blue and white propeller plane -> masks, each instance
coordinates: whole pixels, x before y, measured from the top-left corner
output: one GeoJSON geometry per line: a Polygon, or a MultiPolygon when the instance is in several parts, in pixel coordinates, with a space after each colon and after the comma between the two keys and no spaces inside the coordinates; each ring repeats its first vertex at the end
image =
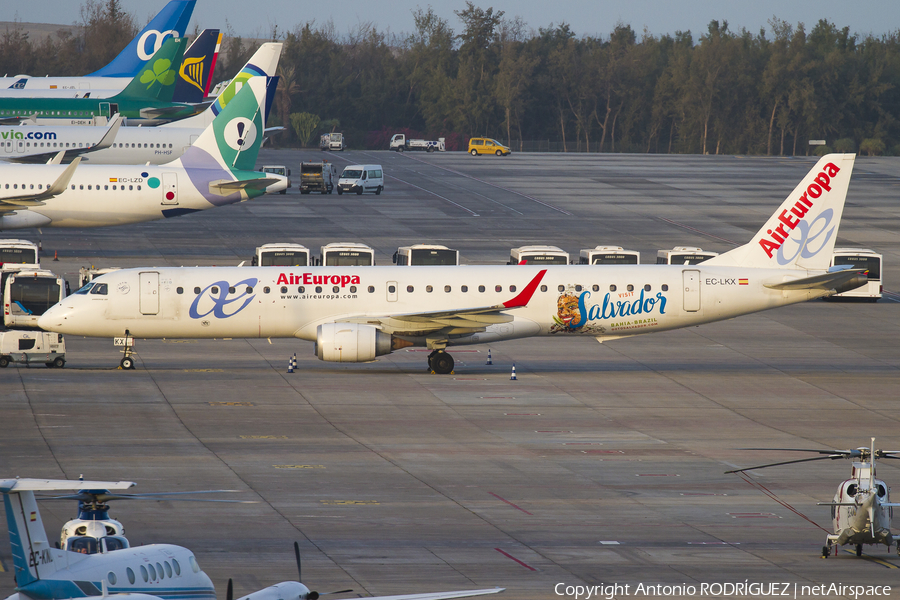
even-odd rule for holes
{"type": "MultiPolygon", "coordinates": [[[[215,588],[189,549],[170,544],[154,544],[131,547],[119,522],[109,518],[106,502],[111,499],[154,495],[132,495],[119,493],[134,486],[134,482],[22,479],[0,480],[8,527],[17,590],[5,600],[70,600],[93,597],[115,600],[216,600],[215,588]],[[57,492],[74,491],[81,497],[79,519],[72,532],[67,522],[60,547],[51,546],[42,522],[35,492],[57,492]]],[[[300,582],[288,581],[265,588],[243,597],[238,600],[316,600],[320,595],[300,582]]],[[[502,588],[376,597],[369,600],[444,600],[500,593],[502,588]]],[[[295,549],[299,566],[299,549],[295,543],[295,549]]],[[[229,583],[228,600],[232,600],[229,583]]],[[[171,495],[162,493],[157,499],[171,495]]]]}

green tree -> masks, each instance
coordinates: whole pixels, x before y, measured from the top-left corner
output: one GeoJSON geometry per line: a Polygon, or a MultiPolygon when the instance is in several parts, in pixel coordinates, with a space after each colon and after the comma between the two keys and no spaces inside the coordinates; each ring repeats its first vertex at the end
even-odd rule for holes
{"type": "Polygon", "coordinates": [[[320,122],[320,117],[314,114],[304,112],[302,113],[294,113],[290,115],[290,122],[302,147],[307,147],[311,138],[316,131],[320,122]]]}

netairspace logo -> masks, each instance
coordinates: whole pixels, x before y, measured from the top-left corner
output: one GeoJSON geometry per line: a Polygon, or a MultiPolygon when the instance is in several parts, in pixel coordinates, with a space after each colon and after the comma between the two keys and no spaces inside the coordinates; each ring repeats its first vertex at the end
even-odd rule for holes
{"type": "Polygon", "coordinates": [[[846,598],[873,598],[891,595],[892,587],[875,585],[848,585],[836,583],[813,585],[779,582],[762,583],[746,581],[733,583],[667,584],[603,584],[592,586],[557,584],[554,588],[555,595],[576,600],[610,600],[627,597],[723,597],[746,598],[775,597],[799,598],[832,596],[846,598]]]}

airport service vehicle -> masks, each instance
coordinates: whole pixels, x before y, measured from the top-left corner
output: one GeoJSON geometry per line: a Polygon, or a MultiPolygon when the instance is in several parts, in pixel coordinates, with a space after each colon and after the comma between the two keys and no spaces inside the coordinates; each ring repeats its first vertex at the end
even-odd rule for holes
{"type": "Polygon", "coordinates": [[[330,243],[321,247],[320,259],[318,264],[322,266],[374,266],[374,250],[367,245],[359,243],[349,242],[338,242],[336,243],[330,243]]]}
{"type": "Polygon", "coordinates": [[[584,249],[580,250],[579,259],[579,264],[590,264],[594,265],[603,264],[626,264],[635,265],[640,263],[640,253],[637,251],[627,250],[620,246],[607,246],[599,245],[592,249],[584,249]]]}
{"type": "Polygon", "coordinates": [[[324,162],[301,162],[300,188],[301,194],[308,194],[312,192],[318,192],[322,194],[331,194],[335,186],[336,171],[332,163],[324,162]]]}
{"type": "Polygon", "coordinates": [[[309,249],[302,245],[291,243],[270,243],[256,248],[256,251],[252,263],[253,266],[306,266],[311,265],[309,249]]]}
{"type": "Polygon", "coordinates": [[[265,165],[259,169],[261,172],[277,174],[286,178],[287,182],[286,188],[278,192],[283,195],[286,194],[286,189],[291,187],[291,181],[289,177],[291,173],[290,169],[283,165],[265,165]]]}
{"type": "Polygon", "coordinates": [[[400,152],[407,151],[424,151],[428,152],[441,151],[445,151],[445,138],[439,138],[435,141],[431,140],[417,139],[407,139],[404,133],[398,133],[393,136],[390,141],[389,150],[400,152]]]}
{"type": "Polygon", "coordinates": [[[181,64],[187,38],[169,38],[147,63],[138,75],[134,76],[122,91],[113,96],[105,98],[0,98],[0,120],[11,125],[23,120],[31,120],[37,124],[60,125],[79,125],[92,124],[95,117],[110,117],[117,112],[134,124],[155,124],[194,115],[201,109],[196,105],[172,102],[177,77],[176,70],[168,67],[181,64]]]}
{"type": "Polygon", "coordinates": [[[491,138],[472,138],[469,140],[467,152],[474,156],[489,154],[500,156],[508,155],[512,152],[510,148],[491,138]]]}
{"type": "Polygon", "coordinates": [[[0,241],[0,268],[2,268],[4,274],[9,271],[15,271],[27,268],[40,269],[39,249],[37,245],[27,240],[9,239],[4,239],[0,241]]]}
{"type": "Polygon", "coordinates": [[[393,255],[393,261],[396,265],[405,266],[459,266],[459,251],[442,245],[426,244],[416,244],[416,245],[400,247],[393,255]]]}
{"type": "Polygon", "coordinates": [[[569,264],[569,254],[558,247],[554,246],[538,245],[531,245],[511,249],[510,258],[508,264],[513,265],[527,264],[531,265],[558,264],[569,264]]]}
{"type": "Polygon", "coordinates": [[[254,170],[262,135],[261,107],[265,106],[266,78],[256,77],[249,81],[191,147],[178,159],[160,166],[81,165],[78,157],[69,166],[0,164],[0,229],[43,227],[93,227],[140,222],[179,216],[252,198],[284,189],[288,179],[274,174],[262,175],[254,170]]]}
{"type": "MultiPolygon", "coordinates": [[[[175,102],[190,103],[200,103],[204,101],[211,82],[211,77],[220,47],[222,36],[218,29],[206,29],[199,34],[185,51],[177,72],[177,77],[171,100],[175,102]]],[[[27,79],[22,79],[23,87],[0,88],[0,98],[108,98],[121,92],[131,78],[118,78],[101,77],[88,79],[94,79],[93,86],[89,81],[78,86],[50,89],[27,86],[27,79]],[[110,87],[102,88],[103,83],[110,83],[110,87]]]]}
{"type": "Polygon", "coordinates": [[[86,284],[92,281],[95,277],[121,269],[121,267],[114,267],[96,268],[92,265],[89,269],[84,267],[80,268],[79,273],[78,290],[86,284]]]}
{"type": "Polygon", "coordinates": [[[559,337],[590,336],[602,341],[699,325],[831,295],[866,284],[865,270],[846,266],[828,268],[856,155],[831,154],[821,158],[747,244],[696,265],[524,265],[512,270],[505,266],[361,267],[214,267],[125,269],[96,278],[94,285],[107,282],[110,293],[101,302],[76,293],[50,309],[38,321],[42,329],[75,335],[114,337],[126,334],[143,338],[239,338],[294,337],[315,342],[315,354],[324,361],[363,362],[408,346],[430,348],[429,365],[436,373],[451,373],[454,364],[447,347],[547,335],[559,337]]]}
{"type": "Polygon", "coordinates": [[[339,179],[337,188],[338,194],[349,193],[356,193],[358,196],[365,192],[374,192],[377,196],[384,190],[384,182],[383,171],[381,165],[352,165],[344,168],[339,179]]]}
{"type": "Polygon", "coordinates": [[[700,247],[681,246],[677,246],[670,250],[659,250],[657,253],[657,264],[684,265],[696,265],[718,255],[718,253],[707,251],[703,251],[700,247]]]}
{"type": "Polygon", "coordinates": [[[3,323],[6,328],[37,328],[38,319],[48,309],[65,298],[67,290],[66,280],[50,271],[41,269],[23,269],[15,272],[4,273],[3,294],[3,323]]]}
{"type": "Polygon", "coordinates": [[[186,32],[196,0],[171,0],[125,48],[107,65],[99,70],[82,77],[48,77],[21,75],[0,77],[0,88],[12,88],[25,90],[40,89],[50,90],[57,89],[74,89],[89,90],[93,88],[122,90],[142,69],[147,61],[160,49],[167,38],[183,36],[186,32]]]}
{"type": "Polygon", "coordinates": [[[320,140],[320,149],[323,151],[343,151],[345,148],[343,133],[326,133],[321,135],[320,140]]]}
{"type": "Polygon", "coordinates": [[[860,268],[865,268],[867,272],[867,284],[858,288],[837,294],[828,298],[864,298],[876,303],[882,296],[883,291],[882,276],[882,264],[883,256],[870,249],[856,248],[834,248],[831,266],[849,265],[860,268]]]}
{"type": "Polygon", "coordinates": [[[63,334],[39,331],[9,330],[0,333],[0,368],[5,368],[11,363],[42,363],[51,368],[61,368],[65,366],[65,344],[63,334]]]}
{"type": "MultiPolygon", "coordinates": [[[[200,600],[216,600],[215,588],[189,549],[169,544],[149,544],[132,547],[125,536],[122,524],[109,516],[109,502],[118,499],[175,500],[187,498],[178,494],[191,493],[132,494],[122,493],[136,484],[126,481],[44,480],[23,478],[0,480],[8,526],[13,566],[15,570],[16,592],[6,600],[63,600],[94,596],[118,600],[168,600],[188,597],[200,600]],[[43,525],[35,492],[52,493],[54,498],[70,498],[79,502],[78,517],[64,524],[59,547],[52,546],[43,525]],[[76,492],[68,496],[58,496],[59,492],[76,492]]],[[[299,581],[286,581],[243,596],[237,600],[316,600],[320,595],[299,581]]],[[[368,598],[370,600],[442,600],[499,593],[503,588],[368,598]]],[[[295,542],[295,554],[299,576],[300,562],[299,547],[295,542]]],[[[229,581],[227,597],[232,600],[231,585],[229,581]]]]}
{"type": "Polygon", "coordinates": [[[837,547],[849,544],[855,545],[856,555],[862,556],[863,545],[882,544],[889,548],[897,543],[897,552],[900,556],[900,536],[891,533],[892,508],[900,507],[900,503],[891,503],[889,496],[890,488],[882,480],[876,479],[875,459],[899,459],[900,451],[875,450],[875,438],[871,438],[871,446],[845,450],[798,449],[778,448],[774,449],[760,448],[750,448],[746,450],[769,450],[818,454],[818,457],[792,460],[729,471],[725,473],[739,473],[746,479],[744,472],[769,467],[821,460],[835,460],[846,457],[852,460],[850,478],[840,483],[831,502],[819,502],[820,506],[830,506],[834,532],[827,535],[825,545],[822,549],[822,558],[828,558],[832,553],[837,554],[837,547]]]}

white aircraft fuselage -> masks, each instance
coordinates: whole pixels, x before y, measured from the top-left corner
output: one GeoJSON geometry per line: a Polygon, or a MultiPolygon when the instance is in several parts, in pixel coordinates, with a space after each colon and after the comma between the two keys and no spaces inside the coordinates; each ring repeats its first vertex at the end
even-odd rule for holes
{"type": "Polygon", "coordinates": [[[108,337],[130,334],[142,338],[294,337],[315,342],[319,325],[332,322],[375,323],[384,331],[418,346],[427,346],[429,339],[447,339],[449,345],[474,344],[541,335],[588,335],[603,340],[697,325],[803,301],[826,294],[820,290],[771,290],[762,284],[782,281],[784,270],[698,266],[590,266],[334,267],[270,267],[125,269],[94,279],[108,284],[107,294],[73,294],[44,314],[40,327],[68,334],[108,337]],[[430,311],[465,312],[471,308],[499,305],[515,298],[538,276],[538,284],[526,306],[505,311],[513,317],[507,322],[482,322],[448,318],[438,330],[430,321],[419,330],[401,315],[430,311]],[[159,304],[152,306],[142,303],[155,297],[159,304]]]}

